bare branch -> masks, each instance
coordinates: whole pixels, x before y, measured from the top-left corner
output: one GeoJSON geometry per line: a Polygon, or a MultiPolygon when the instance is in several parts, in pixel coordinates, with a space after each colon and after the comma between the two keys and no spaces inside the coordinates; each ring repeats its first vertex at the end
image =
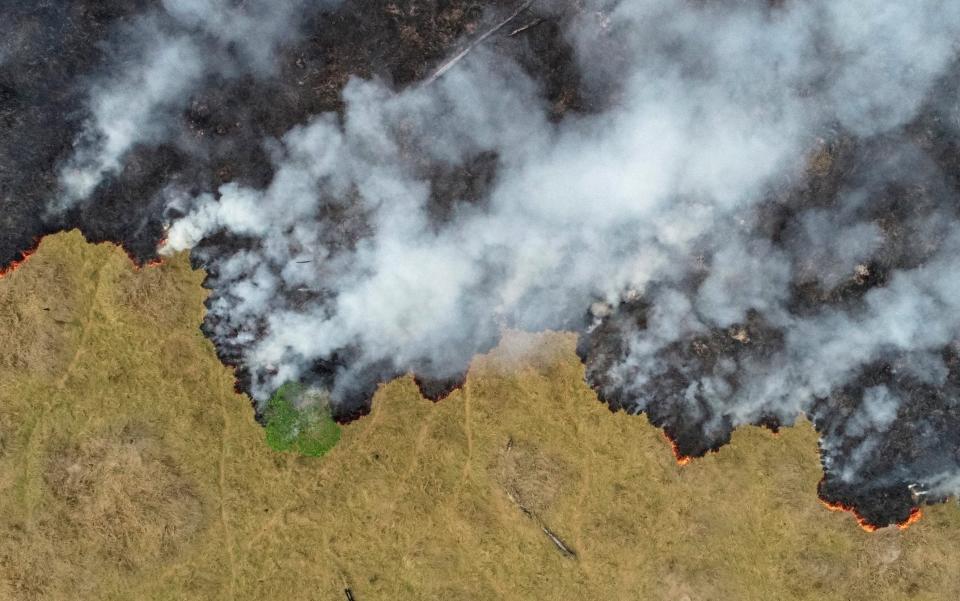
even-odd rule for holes
{"type": "Polygon", "coordinates": [[[538,18],[526,24],[515,29],[508,34],[508,37],[512,37],[517,35],[540,24],[540,23],[544,22],[544,18],[538,18]]]}
{"type": "Polygon", "coordinates": [[[438,79],[451,69],[475,48],[481,44],[488,38],[511,22],[523,12],[531,6],[536,0],[525,0],[512,14],[495,26],[484,33],[473,41],[459,53],[444,63],[438,68],[423,82],[422,86],[428,86],[438,79]]]}

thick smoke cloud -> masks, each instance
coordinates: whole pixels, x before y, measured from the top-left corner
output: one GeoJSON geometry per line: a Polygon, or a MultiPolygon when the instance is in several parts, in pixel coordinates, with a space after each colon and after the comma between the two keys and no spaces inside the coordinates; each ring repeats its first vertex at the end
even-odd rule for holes
{"type": "MultiPolygon", "coordinates": [[[[255,366],[281,369],[266,388],[302,373],[311,362],[354,344],[363,350],[362,363],[394,358],[402,370],[424,360],[446,372],[462,368],[463,343],[487,338],[498,324],[525,327],[563,327],[598,299],[617,305],[623,294],[683,277],[695,254],[710,254],[712,267],[695,300],[698,316],[709,325],[724,327],[743,319],[746,311],[777,312],[789,296],[791,256],[749,236],[750,208],[764,200],[767,190],[802,171],[801,157],[825,128],[840,126],[861,134],[890,130],[912,118],[932,83],[950,64],[960,12],[940,2],[878,11],[868,2],[809,3],[770,12],[758,4],[711,9],[678,3],[628,2],[605,13],[602,28],[573,27],[585,71],[605,57],[591,53],[614,39],[622,48],[621,71],[604,74],[620,87],[616,104],[602,113],[550,123],[532,81],[498,56],[472,56],[463,67],[432,85],[394,93],[378,82],[353,81],[344,92],[345,119],[326,114],[287,135],[277,153],[277,176],[266,191],[229,186],[200,198],[170,230],[170,249],[187,248],[222,230],[256,239],[256,248],[225,259],[216,286],[223,293],[216,307],[236,329],[267,326],[247,357],[255,366]],[[456,207],[451,221],[437,223],[430,214],[430,182],[421,165],[462,165],[483,152],[497,155],[498,178],[481,203],[456,207]],[[358,241],[345,251],[330,244],[343,211],[355,214],[358,241]],[[302,287],[324,288],[331,298],[291,308],[287,294],[302,287]]],[[[834,281],[880,244],[875,224],[857,223],[822,247],[824,215],[808,214],[803,222],[805,262],[830,259],[826,276],[834,281]]]]}
{"type": "Polygon", "coordinates": [[[336,4],[337,0],[285,0],[278,2],[263,0],[238,3],[233,0],[162,0],[158,9],[140,17],[120,32],[113,49],[117,70],[94,81],[88,99],[89,118],[75,144],[75,151],[60,171],[61,195],[51,207],[58,213],[89,197],[106,176],[120,172],[126,154],[138,144],[158,143],[171,133],[171,122],[189,103],[192,92],[209,76],[232,77],[247,73],[265,77],[273,70],[276,49],[282,44],[292,42],[298,35],[297,18],[321,6],[336,4]]]}
{"type": "MultiPolygon", "coordinates": [[[[208,271],[212,295],[205,327],[223,357],[238,365],[253,396],[260,402],[288,379],[328,389],[342,414],[364,405],[379,381],[408,372],[443,389],[463,373],[471,357],[495,344],[503,328],[579,330],[589,381],[611,406],[649,414],[687,453],[698,454],[725,443],[733,427],[745,423],[790,423],[803,412],[823,434],[824,492],[855,504],[874,523],[896,522],[911,505],[955,491],[960,462],[957,413],[958,255],[956,183],[949,152],[953,128],[960,5],[934,0],[880,6],[866,0],[699,2],[636,0],[580,3],[576,8],[544,0],[533,7],[550,22],[561,23],[586,110],[558,110],[550,79],[494,35],[441,77],[400,88],[378,78],[353,78],[344,86],[340,112],[314,115],[278,139],[262,140],[274,167],[268,185],[231,184],[197,190],[196,182],[172,179],[162,198],[167,208],[166,252],[189,249],[208,271]]],[[[231,3],[226,0],[169,0],[125,29],[115,72],[91,82],[89,121],[61,175],[60,209],[85,199],[136,145],[170,137],[194,89],[210,77],[270,76],[279,47],[295,38],[308,1],[231,3]]]]}

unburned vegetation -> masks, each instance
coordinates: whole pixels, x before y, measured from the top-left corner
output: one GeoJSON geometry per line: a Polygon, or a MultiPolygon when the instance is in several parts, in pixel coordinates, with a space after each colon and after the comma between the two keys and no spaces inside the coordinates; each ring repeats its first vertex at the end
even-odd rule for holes
{"type": "Polygon", "coordinates": [[[776,435],[752,426],[735,431],[731,444],[681,468],[661,433],[640,416],[610,413],[586,386],[572,335],[507,333],[498,350],[474,360],[465,387],[437,403],[424,400],[409,377],[381,386],[370,414],[342,428],[342,440],[321,459],[269,449],[247,398],[233,392],[234,379],[199,332],[203,306],[202,273],[191,270],[185,256],[139,270],[113,245],[88,245],[78,233],[47,237],[28,263],[0,280],[4,340],[0,376],[0,599],[103,600],[344,599],[348,587],[357,601],[411,599],[847,600],[956,599],[960,593],[960,515],[954,503],[933,507],[912,527],[865,533],[847,513],[828,511],[815,496],[821,474],[815,430],[805,421],[776,435]]]}
{"type": "Polygon", "coordinates": [[[305,389],[296,383],[290,382],[280,387],[268,401],[264,416],[266,441],[271,448],[278,451],[293,451],[308,457],[319,457],[324,455],[334,447],[341,437],[341,428],[332,417],[327,396],[316,391],[305,389]]]}
{"type": "Polygon", "coordinates": [[[195,531],[202,518],[201,506],[190,484],[179,472],[178,465],[164,452],[162,443],[137,427],[128,425],[118,432],[113,432],[59,449],[54,445],[44,472],[47,487],[56,501],[57,521],[67,526],[60,535],[88,548],[88,552],[133,570],[177,552],[181,542],[195,531]]]}

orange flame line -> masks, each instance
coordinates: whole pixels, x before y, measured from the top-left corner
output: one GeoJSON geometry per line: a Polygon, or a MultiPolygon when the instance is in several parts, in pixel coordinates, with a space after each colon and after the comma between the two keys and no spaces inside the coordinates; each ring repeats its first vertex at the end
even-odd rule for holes
{"type": "MultiPolygon", "coordinates": [[[[162,256],[159,256],[149,260],[143,264],[139,264],[133,255],[125,248],[121,245],[117,245],[123,249],[132,263],[135,271],[139,272],[144,267],[150,268],[159,266],[163,264],[164,260],[162,256]]],[[[164,236],[155,247],[158,252],[166,244],[166,239],[164,236]]]]}
{"type": "Polygon", "coordinates": [[[835,512],[847,512],[853,515],[857,521],[858,525],[866,532],[876,532],[879,528],[872,524],[859,514],[855,508],[838,502],[829,502],[819,497],[820,502],[829,510],[835,512]]]}
{"type": "Polygon", "coordinates": [[[19,260],[12,261],[6,268],[0,269],[0,278],[6,277],[14,272],[29,260],[29,258],[36,252],[36,245],[35,247],[21,253],[21,259],[19,260]]]}
{"type": "MultiPolygon", "coordinates": [[[[867,521],[854,507],[838,502],[825,501],[822,497],[818,497],[821,503],[829,510],[835,512],[847,512],[853,515],[862,529],[867,532],[875,532],[881,528],[867,521]]],[[[900,531],[908,529],[913,524],[919,521],[923,515],[922,509],[918,508],[913,508],[907,518],[903,521],[895,524],[900,531]]]]}
{"type": "Polygon", "coordinates": [[[918,508],[913,508],[910,513],[907,519],[901,522],[896,525],[898,529],[902,531],[908,529],[912,525],[917,522],[922,518],[923,514],[922,509],[918,508]]]}
{"type": "MultiPolygon", "coordinates": [[[[37,239],[30,249],[21,252],[21,259],[13,261],[7,266],[0,269],[0,279],[1,279],[13,273],[27,262],[36,252],[46,235],[37,239]]],[[[150,260],[142,265],[138,263],[131,253],[119,243],[113,243],[123,250],[133,265],[134,271],[139,271],[144,267],[156,267],[161,265],[165,262],[163,257],[158,257],[150,260]]],[[[166,240],[164,238],[157,246],[158,249],[162,247],[166,240]]]]}
{"type": "Polygon", "coordinates": [[[690,464],[693,460],[693,456],[684,455],[680,452],[678,444],[670,436],[666,431],[662,431],[664,437],[670,445],[677,464],[682,467],[690,464]]]}

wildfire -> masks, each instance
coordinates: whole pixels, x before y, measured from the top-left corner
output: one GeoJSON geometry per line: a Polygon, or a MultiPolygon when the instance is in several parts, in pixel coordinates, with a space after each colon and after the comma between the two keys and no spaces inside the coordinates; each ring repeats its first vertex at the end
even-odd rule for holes
{"type": "MultiPolygon", "coordinates": [[[[880,527],[872,524],[859,514],[855,508],[839,502],[831,502],[820,498],[820,502],[829,510],[835,512],[849,512],[855,517],[860,527],[867,532],[876,532],[880,527]]],[[[923,514],[921,508],[913,508],[906,520],[895,525],[900,531],[905,530],[915,523],[920,520],[923,514]]]]}
{"type": "Polygon", "coordinates": [[[918,521],[922,518],[923,514],[922,510],[919,508],[915,508],[911,510],[911,511],[907,519],[902,522],[897,524],[897,528],[900,530],[905,530],[918,521]]]}
{"type": "MultiPolygon", "coordinates": [[[[143,266],[148,267],[157,267],[163,264],[163,260],[160,258],[155,258],[146,262],[143,266]]],[[[135,264],[135,269],[139,270],[141,268],[135,264]]]]}
{"type": "MultiPolygon", "coordinates": [[[[163,257],[162,255],[155,258],[151,259],[141,265],[132,253],[121,245],[119,245],[125,252],[132,263],[135,271],[139,272],[144,267],[156,267],[163,264],[163,257]]],[[[164,236],[156,246],[158,254],[162,253],[162,249],[166,243],[166,239],[164,236]]]]}
{"type": "Polygon", "coordinates": [[[876,532],[879,528],[867,521],[864,517],[860,515],[854,507],[838,502],[832,502],[819,498],[820,502],[828,509],[833,512],[849,512],[855,517],[860,527],[867,532],[876,532]]]}
{"type": "Polygon", "coordinates": [[[666,431],[662,431],[664,437],[670,445],[675,458],[678,465],[682,467],[691,463],[694,457],[682,454],[679,449],[678,444],[670,436],[666,431]]]}
{"type": "MultiPolygon", "coordinates": [[[[21,259],[13,261],[5,267],[0,267],[0,279],[10,275],[27,262],[36,252],[42,240],[42,236],[41,239],[35,241],[34,245],[29,249],[21,252],[21,259]]],[[[120,244],[116,244],[123,249],[133,265],[134,271],[139,271],[144,267],[156,267],[163,264],[163,257],[159,257],[152,259],[141,265],[132,254],[120,244]]],[[[166,240],[162,240],[158,246],[158,248],[162,247],[166,240]]]]}
{"type": "Polygon", "coordinates": [[[22,257],[20,260],[14,261],[4,268],[0,268],[0,279],[1,279],[14,272],[28,260],[36,251],[36,246],[33,248],[21,253],[22,257]]]}

